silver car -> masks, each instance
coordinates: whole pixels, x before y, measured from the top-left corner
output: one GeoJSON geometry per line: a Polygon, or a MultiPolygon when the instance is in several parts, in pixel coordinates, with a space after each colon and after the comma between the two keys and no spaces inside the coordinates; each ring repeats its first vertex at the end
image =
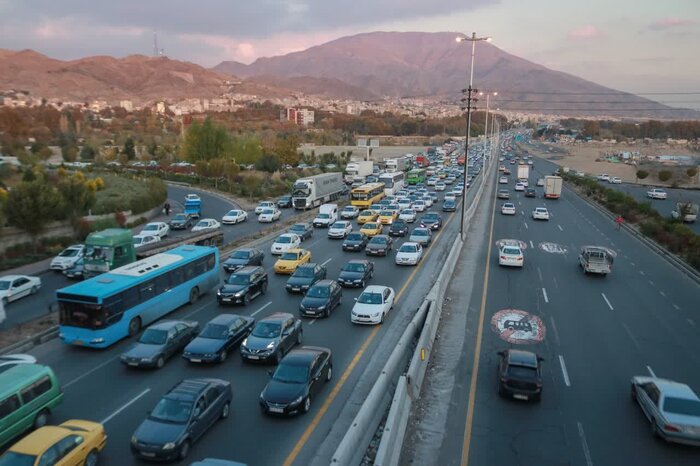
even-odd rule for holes
{"type": "Polygon", "coordinates": [[[691,445],[700,446],[700,399],[689,386],[678,382],[654,377],[636,376],[631,379],[631,397],[638,402],[645,415],[650,422],[653,435],[661,438],[667,441],[691,445]]]}

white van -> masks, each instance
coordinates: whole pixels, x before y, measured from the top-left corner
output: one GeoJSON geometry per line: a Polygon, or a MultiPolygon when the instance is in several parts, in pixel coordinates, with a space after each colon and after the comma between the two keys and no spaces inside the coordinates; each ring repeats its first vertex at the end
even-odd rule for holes
{"type": "Polygon", "coordinates": [[[335,222],[338,218],[338,204],[324,204],[319,207],[319,212],[313,222],[313,227],[328,227],[335,222]]]}

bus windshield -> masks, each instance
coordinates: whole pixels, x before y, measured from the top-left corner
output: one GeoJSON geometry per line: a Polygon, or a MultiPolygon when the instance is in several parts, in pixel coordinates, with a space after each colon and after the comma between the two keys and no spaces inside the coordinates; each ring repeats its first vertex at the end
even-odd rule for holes
{"type": "Polygon", "coordinates": [[[100,246],[88,245],[85,256],[89,259],[94,260],[101,260],[112,261],[113,257],[113,248],[105,246],[100,246]]]}
{"type": "Polygon", "coordinates": [[[59,301],[60,311],[60,321],[61,325],[69,326],[92,329],[102,328],[106,326],[107,316],[101,305],[69,302],[63,301],[59,301]]]}

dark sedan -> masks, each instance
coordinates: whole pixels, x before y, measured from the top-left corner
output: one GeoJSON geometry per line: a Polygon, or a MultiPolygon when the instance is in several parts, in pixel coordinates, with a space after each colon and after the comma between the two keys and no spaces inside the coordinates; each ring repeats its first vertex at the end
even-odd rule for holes
{"type": "Polygon", "coordinates": [[[442,219],[440,215],[436,213],[428,213],[423,215],[420,222],[421,227],[428,228],[432,230],[437,230],[441,228],[442,224],[442,219]]]}
{"type": "Polygon", "coordinates": [[[285,287],[288,292],[300,292],[305,293],[312,285],[318,281],[326,278],[327,270],[325,266],[313,263],[299,265],[287,282],[285,287]]]}
{"type": "Polygon", "coordinates": [[[446,200],[445,200],[442,206],[442,210],[445,212],[455,212],[456,210],[456,201],[452,199],[448,199],[446,200]]]}
{"type": "Polygon", "coordinates": [[[319,316],[329,317],[332,311],[342,303],[342,289],[336,281],[332,280],[321,280],[311,287],[306,293],[300,304],[299,308],[301,315],[308,317],[321,317],[319,316]]]}
{"type": "Polygon", "coordinates": [[[393,246],[393,240],[390,236],[386,235],[376,235],[370,240],[365,249],[366,255],[377,255],[386,256],[393,246]]]}
{"type": "Polygon", "coordinates": [[[193,363],[208,362],[222,362],[226,360],[228,354],[233,348],[237,344],[249,334],[255,324],[255,319],[251,317],[235,315],[236,314],[220,314],[206,324],[201,333],[186,346],[182,357],[193,363]]]}
{"type": "Polygon", "coordinates": [[[190,321],[171,321],[167,320],[156,323],[147,328],[136,343],[120,357],[121,362],[132,367],[140,367],[161,368],[167,359],[180,351],[193,340],[199,330],[199,323],[190,321]]]}
{"type": "Polygon", "coordinates": [[[542,385],[541,362],[544,359],[529,351],[515,350],[498,351],[500,357],[498,369],[498,377],[499,395],[522,400],[530,400],[539,401],[541,397],[542,385]]]}
{"type": "Polygon", "coordinates": [[[408,234],[409,228],[405,221],[401,220],[395,220],[391,225],[389,229],[389,236],[397,236],[404,237],[408,234]]]}
{"type": "Polygon", "coordinates": [[[338,280],[338,282],[341,286],[348,287],[357,287],[364,288],[367,281],[374,277],[374,265],[371,261],[365,260],[351,260],[342,267],[338,280]]]}
{"type": "Polygon", "coordinates": [[[303,241],[312,237],[314,230],[312,224],[302,223],[296,223],[289,228],[288,233],[293,233],[299,236],[301,239],[303,241]]]}
{"type": "Polygon", "coordinates": [[[232,273],[217,292],[217,300],[219,304],[248,304],[251,300],[260,295],[266,293],[268,284],[268,275],[264,268],[259,266],[246,266],[232,273]]]}
{"type": "Polygon", "coordinates": [[[229,417],[232,398],[231,384],[227,381],[211,378],[201,379],[185,379],[172,388],[162,397],[148,416],[138,427],[131,438],[131,451],[137,457],[149,460],[172,461],[185,459],[190,451],[193,442],[201,438],[216,421],[229,417]]]}
{"type": "Polygon", "coordinates": [[[182,213],[178,213],[173,216],[169,223],[170,228],[174,230],[189,230],[193,226],[194,222],[194,218],[190,215],[182,213]]]}
{"type": "Polygon", "coordinates": [[[260,404],[262,412],[267,414],[290,415],[300,413],[306,413],[311,409],[312,397],[318,395],[324,383],[332,380],[332,354],[330,349],[319,347],[306,346],[292,351],[280,362],[260,396],[260,404]]]}
{"type": "Polygon", "coordinates": [[[84,259],[80,257],[73,266],[67,269],[62,272],[65,277],[70,279],[79,280],[84,280],[84,259]]]}
{"type": "Polygon", "coordinates": [[[264,253],[260,249],[254,248],[242,248],[235,251],[221,264],[226,272],[233,272],[243,267],[251,265],[262,265],[264,257],[264,253]]]}
{"type": "Polygon", "coordinates": [[[288,313],[278,312],[264,318],[257,323],[250,334],[240,345],[240,351],[243,359],[249,361],[271,361],[278,363],[282,358],[293,346],[302,342],[303,332],[301,320],[288,313]]]}
{"type": "Polygon", "coordinates": [[[526,188],[525,193],[525,197],[536,197],[536,192],[535,188],[526,188]]]}
{"type": "Polygon", "coordinates": [[[352,232],[348,234],[343,243],[342,246],[343,251],[360,251],[364,250],[368,242],[368,237],[364,233],[358,232],[352,232]]]}
{"type": "Polygon", "coordinates": [[[282,208],[288,208],[292,207],[292,196],[288,195],[284,195],[286,196],[281,196],[277,201],[277,207],[282,208]]]}

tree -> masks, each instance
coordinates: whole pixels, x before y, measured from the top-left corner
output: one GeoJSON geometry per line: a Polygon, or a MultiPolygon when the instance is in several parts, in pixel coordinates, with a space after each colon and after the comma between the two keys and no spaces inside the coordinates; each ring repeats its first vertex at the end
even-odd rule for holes
{"type": "Polygon", "coordinates": [[[658,173],[658,177],[660,181],[665,182],[669,181],[672,177],[672,173],[668,170],[663,170],[658,173]]]}
{"type": "Polygon", "coordinates": [[[30,182],[21,182],[9,193],[7,201],[4,205],[5,214],[10,224],[23,230],[30,235],[35,246],[38,236],[44,232],[48,223],[56,218],[57,213],[61,212],[61,198],[56,188],[51,186],[42,179],[37,179],[30,182]]]}
{"type": "Polygon", "coordinates": [[[36,142],[31,145],[30,149],[31,153],[39,157],[43,160],[48,160],[51,156],[53,154],[50,148],[45,144],[40,142],[36,142]]]}
{"type": "Polygon", "coordinates": [[[182,155],[189,161],[195,164],[197,160],[209,160],[217,158],[225,158],[230,159],[233,154],[231,137],[228,132],[224,127],[217,125],[208,117],[201,126],[198,122],[193,122],[185,135],[182,148],[182,155]]]}
{"type": "Polygon", "coordinates": [[[278,136],[275,140],[274,145],[271,152],[276,155],[282,164],[297,165],[301,157],[298,151],[300,140],[299,136],[296,134],[288,134],[286,135],[278,136]]]}
{"type": "Polygon", "coordinates": [[[130,137],[126,139],[122,152],[122,153],[126,155],[128,160],[130,161],[135,159],[136,155],[135,147],[135,143],[131,137],[130,137]]]}
{"type": "Polygon", "coordinates": [[[695,167],[691,167],[686,170],[686,174],[691,180],[696,177],[698,173],[698,169],[695,167]]]}
{"type": "Polygon", "coordinates": [[[86,213],[94,205],[95,199],[95,191],[97,191],[97,186],[94,181],[89,184],[84,179],[81,172],[71,177],[65,177],[59,181],[57,187],[63,201],[64,211],[67,217],[73,220],[86,213]]]}
{"type": "Polygon", "coordinates": [[[636,177],[638,180],[642,180],[647,178],[649,174],[647,171],[643,170],[638,170],[636,173],[636,177]]]}
{"type": "Polygon", "coordinates": [[[596,120],[586,120],[583,125],[583,136],[594,138],[600,135],[600,122],[596,120]]]}
{"type": "Polygon", "coordinates": [[[279,169],[280,165],[280,159],[276,155],[270,154],[265,154],[257,160],[255,164],[255,168],[262,171],[273,173],[279,169]]]}
{"type": "Polygon", "coordinates": [[[77,160],[78,152],[78,147],[74,144],[69,144],[69,145],[62,147],[62,157],[65,162],[74,162],[77,160]]]}
{"type": "Polygon", "coordinates": [[[90,145],[86,144],[82,148],[80,152],[80,159],[83,160],[94,160],[96,153],[95,149],[90,145]]]}

